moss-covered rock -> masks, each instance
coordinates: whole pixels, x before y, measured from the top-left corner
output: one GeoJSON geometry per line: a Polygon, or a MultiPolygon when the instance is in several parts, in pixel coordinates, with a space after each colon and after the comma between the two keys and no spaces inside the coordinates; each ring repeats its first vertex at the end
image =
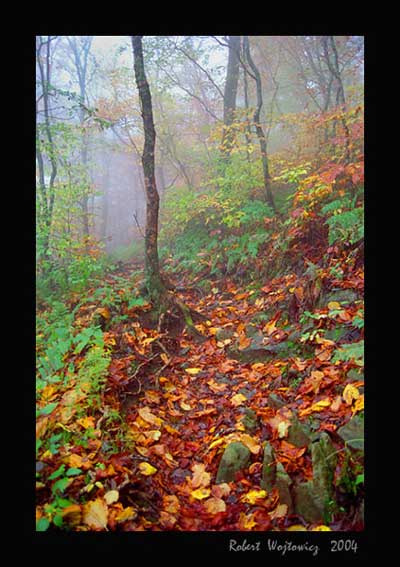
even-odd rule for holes
{"type": "Polygon", "coordinates": [[[268,491],[272,490],[275,484],[276,480],[276,460],[274,452],[272,446],[267,441],[265,444],[264,451],[262,471],[262,477],[260,485],[264,489],[268,491]]]}
{"type": "Polygon", "coordinates": [[[249,463],[251,454],[248,448],[240,442],[233,442],[227,446],[222,456],[218,470],[216,480],[216,484],[233,481],[237,472],[247,468],[249,463]]]}
{"type": "Polygon", "coordinates": [[[287,440],[288,442],[297,447],[301,447],[308,446],[312,440],[309,432],[307,428],[304,424],[300,423],[296,417],[293,417],[288,431],[287,440]]]}

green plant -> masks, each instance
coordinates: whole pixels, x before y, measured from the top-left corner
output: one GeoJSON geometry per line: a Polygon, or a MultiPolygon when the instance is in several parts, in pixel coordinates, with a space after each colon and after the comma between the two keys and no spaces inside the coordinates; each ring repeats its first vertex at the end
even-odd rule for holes
{"type": "Polygon", "coordinates": [[[355,343],[343,344],[340,348],[336,350],[332,358],[332,362],[343,361],[353,361],[359,366],[363,366],[364,362],[364,340],[359,340],[361,341],[355,343]]]}

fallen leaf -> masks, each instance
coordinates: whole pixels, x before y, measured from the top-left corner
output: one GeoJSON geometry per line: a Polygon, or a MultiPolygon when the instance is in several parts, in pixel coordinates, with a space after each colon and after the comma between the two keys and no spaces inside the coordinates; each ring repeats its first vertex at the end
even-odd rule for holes
{"type": "Polygon", "coordinates": [[[312,528],[312,531],[332,531],[330,527],[323,525],[322,525],[312,528]]]}
{"type": "Polygon", "coordinates": [[[307,531],[307,530],[303,525],[297,524],[295,525],[293,525],[287,528],[286,527],[286,531],[307,531]]]}
{"type": "Polygon", "coordinates": [[[157,471],[157,469],[148,463],[146,462],[142,462],[140,463],[139,464],[139,469],[140,473],[146,476],[149,476],[155,474],[157,471]]]}
{"type": "Polygon", "coordinates": [[[181,409],[183,409],[185,411],[189,411],[193,408],[185,402],[181,401],[180,404],[181,409]]]}
{"type": "Polygon", "coordinates": [[[221,499],[216,497],[210,497],[209,499],[204,502],[204,506],[207,512],[211,514],[215,514],[221,512],[225,512],[226,510],[226,506],[225,502],[221,499]]]}
{"type": "Polygon", "coordinates": [[[211,477],[210,473],[206,472],[204,464],[200,463],[198,464],[194,464],[191,469],[194,473],[192,477],[191,482],[193,488],[205,487],[209,486],[211,477]]]}
{"type": "Polygon", "coordinates": [[[286,504],[279,504],[272,512],[268,512],[271,519],[278,519],[283,517],[287,515],[288,507],[286,504]]]}
{"type": "Polygon", "coordinates": [[[175,524],[176,524],[177,520],[175,516],[174,516],[170,513],[162,510],[160,513],[159,518],[159,522],[162,527],[166,529],[172,529],[175,524]]]}
{"type": "Polygon", "coordinates": [[[301,417],[310,414],[310,413],[322,411],[325,407],[327,407],[331,405],[331,401],[328,397],[324,399],[319,401],[310,406],[310,407],[303,410],[299,412],[299,416],[301,417]]]}
{"type": "Polygon", "coordinates": [[[239,518],[238,527],[242,530],[252,530],[257,524],[252,514],[247,515],[242,512],[241,511],[239,518]]]}
{"type": "Polygon", "coordinates": [[[61,514],[63,521],[71,526],[75,526],[81,523],[82,519],[82,507],[77,504],[73,504],[68,506],[62,510],[61,514]]]}
{"type": "Polygon", "coordinates": [[[347,384],[345,388],[344,389],[342,396],[347,405],[351,405],[353,401],[358,399],[360,395],[359,390],[351,384],[347,384]]]}
{"type": "Polygon", "coordinates": [[[341,308],[341,307],[340,303],[334,301],[330,301],[327,306],[329,310],[336,310],[341,308]]]}
{"type": "Polygon", "coordinates": [[[138,412],[140,417],[146,422],[156,426],[159,427],[162,425],[163,421],[151,412],[149,408],[146,406],[144,407],[139,409],[138,412]]]}
{"type": "Polygon", "coordinates": [[[364,394],[362,394],[355,402],[353,408],[353,416],[356,412],[361,411],[364,409],[364,394]]]}
{"type": "Polygon", "coordinates": [[[84,417],[82,418],[77,420],[77,423],[83,427],[84,429],[88,429],[90,427],[94,428],[95,424],[95,420],[94,417],[84,417]]]}
{"type": "Polygon", "coordinates": [[[186,368],[185,371],[186,372],[190,375],[193,376],[197,375],[198,373],[202,371],[202,368],[186,368]]]}
{"type": "Polygon", "coordinates": [[[119,497],[119,492],[116,490],[110,490],[104,495],[104,499],[108,505],[110,505],[118,501],[119,497]]]}
{"type": "Polygon", "coordinates": [[[163,497],[163,509],[171,514],[175,514],[179,512],[180,508],[180,504],[178,499],[177,496],[173,495],[167,495],[163,497]]]}
{"type": "Polygon", "coordinates": [[[211,490],[213,496],[217,498],[221,498],[229,495],[231,491],[229,484],[225,483],[221,483],[213,486],[211,490]]]}
{"type": "Polygon", "coordinates": [[[247,399],[243,394],[237,393],[239,394],[234,395],[230,400],[233,406],[236,407],[237,407],[247,400],[247,399]]]}
{"type": "Polygon", "coordinates": [[[120,511],[117,515],[116,513],[115,520],[119,523],[123,522],[125,521],[134,519],[137,515],[136,511],[133,507],[129,506],[120,511]]]}
{"type": "Polygon", "coordinates": [[[256,454],[258,454],[262,446],[249,435],[245,433],[240,435],[240,441],[249,449],[251,453],[256,454]]]}
{"type": "Polygon", "coordinates": [[[103,499],[97,498],[96,500],[88,502],[84,507],[83,522],[87,525],[93,529],[107,529],[108,509],[106,504],[103,499]]]}
{"type": "Polygon", "coordinates": [[[262,490],[251,490],[246,494],[239,499],[243,502],[245,502],[251,504],[255,504],[258,500],[266,498],[267,494],[266,490],[260,489],[262,490]]]}
{"type": "Polygon", "coordinates": [[[342,402],[342,399],[340,395],[338,395],[334,400],[331,405],[330,408],[331,411],[336,412],[339,410],[342,402]]]}
{"type": "Polygon", "coordinates": [[[208,488],[198,488],[198,489],[191,492],[191,496],[196,499],[199,500],[201,500],[207,498],[209,495],[210,497],[210,489],[208,488]]]}

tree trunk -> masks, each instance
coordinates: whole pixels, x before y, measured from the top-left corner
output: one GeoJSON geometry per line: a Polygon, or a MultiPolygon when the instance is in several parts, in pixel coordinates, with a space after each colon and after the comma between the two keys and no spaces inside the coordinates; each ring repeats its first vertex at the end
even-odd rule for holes
{"type": "Polygon", "coordinates": [[[262,95],[262,86],[260,73],[251,56],[248,36],[245,36],[243,43],[246,59],[254,74],[254,78],[256,82],[257,100],[257,106],[254,115],[254,121],[257,135],[259,140],[263,169],[264,184],[267,201],[275,213],[278,213],[274,200],[271,187],[271,178],[269,172],[267,152],[267,144],[265,134],[260,122],[260,115],[263,102],[262,95]]]}
{"type": "Polygon", "coordinates": [[[224,128],[222,140],[222,150],[224,158],[227,158],[230,154],[232,150],[234,141],[234,134],[232,130],[232,124],[234,120],[236,108],[236,102],[239,74],[239,63],[240,41],[240,36],[229,36],[228,42],[229,48],[227,71],[224,93],[224,114],[223,118],[224,124],[224,128]]]}
{"type": "Polygon", "coordinates": [[[154,307],[159,309],[165,289],[160,273],[158,251],[158,230],[159,196],[156,185],[155,176],[155,145],[156,135],[154,125],[150,90],[145,74],[142,45],[142,36],[131,36],[134,59],[135,78],[139,94],[144,131],[144,145],[142,159],[146,197],[146,219],[145,242],[145,259],[146,285],[154,307]]]}

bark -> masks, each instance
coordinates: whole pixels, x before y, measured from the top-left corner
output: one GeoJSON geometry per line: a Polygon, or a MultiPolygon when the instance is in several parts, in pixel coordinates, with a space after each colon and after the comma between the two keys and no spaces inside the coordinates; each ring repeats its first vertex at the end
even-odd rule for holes
{"type": "Polygon", "coordinates": [[[146,197],[146,219],[145,242],[145,259],[146,283],[149,294],[156,309],[160,307],[165,289],[160,272],[158,252],[158,231],[159,197],[156,185],[155,174],[155,147],[156,135],[154,124],[150,89],[145,74],[142,45],[142,36],[132,36],[131,40],[133,49],[135,78],[139,94],[144,131],[144,145],[142,159],[146,197]]]}
{"type": "Polygon", "coordinates": [[[262,86],[260,73],[251,56],[248,36],[245,36],[243,42],[246,59],[254,75],[256,84],[257,100],[257,106],[254,113],[254,121],[257,135],[259,140],[263,169],[264,184],[267,201],[275,213],[278,213],[273,197],[271,185],[271,179],[269,171],[267,151],[267,144],[265,134],[260,122],[260,115],[263,102],[262,95],[262,86]]]}
{"type": "Polygon", "coordinates": [[[231,127],[235,117],[237,92],[239,75],[239,64],[240,36],[229,36],[228,43],[229,47],[227,71],[224,93],[224,114],[223,112],[224,129],[222,141],[223,150],[223,154],[226,159],[229,156],[232,150],[234,141],[234,134],[231,127]]]}
{"type": "Polygon", "coordinates": [[[37,145],[37,155],[39,174],[40,208],[40,217],[41,229],[43,233],[43,256],[46,257],[50,242],[50,233],[53,213],[55,194],[54,185],[57,174],[57,162],[55,146],[51,130],[49,100],[50,74],[50,44],[52,39],[49,35],[45,43],[40,36],[38,48],[37,49],[37,60],[42,91],[43,108],[44,116],[44,135],[46,136],[49,150],[48,155],[51,167],[49,183],[46,187],[45,177],[44,158],[40,148],[40,144],[37,145]],[[46,46],[45,56],[42,55],[42,48],[46,46]]]}

